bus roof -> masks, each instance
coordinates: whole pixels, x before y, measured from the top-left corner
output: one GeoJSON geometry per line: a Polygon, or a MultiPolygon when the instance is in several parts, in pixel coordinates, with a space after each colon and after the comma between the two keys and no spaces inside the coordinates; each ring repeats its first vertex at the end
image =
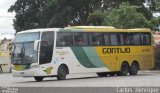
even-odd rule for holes
{"type": "Polygon", "coordinates": [[[114,27],[110,26],[72,26],[68,27],[63,28],[65,29],[61,28],[48,28],[34,29],[22,31],[17,33],[17,34],[22,33],[34,32],[38,32],[53,31],[60,31],[58,30],[62,31],[66,31],[69,32],[67,31],[74,32],[151,32],[151,30],[147,28],[140,28],[126,29],[118,29],[114,27]]]}
{"type": "Polygon", "coordinates": [[[140,28],[126,29],[118,29],[114,27],[110,26],[73,26],[69,27],[64,28],[63,32],[64,31],[69,31],[73,32],[71,31],[76,32],[74,31],[79,32],[151,32],[151,30],[147,28],[140,28]]]}
{"type": "Polygon", "coordinates": [[[67,27],[65,28],[69,28],[82,29],[94,29],[92,28],[99,29],[106,29],[110,28],[114,29],[116,27],[108,26],[70,26],[72,27],[67,27]]]}
{"type": "Polygon", "coordinates": [[[39,32],[52,31],[58,31],[62,28],[44,28],[40,29],[32,29],[19,32],[16,34],[22,33],[35,32],[39,32]]]}

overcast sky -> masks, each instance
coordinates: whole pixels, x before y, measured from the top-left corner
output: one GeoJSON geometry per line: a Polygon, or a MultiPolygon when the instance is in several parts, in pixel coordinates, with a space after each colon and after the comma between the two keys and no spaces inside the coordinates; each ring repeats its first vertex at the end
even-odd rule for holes
{"type": "Polygon", "coordinates": [[[15,30],[13,28],[13,19],[15,15],[15,13],[8,13],[8,8],[15,3],[16,0],[0,0],[0,36],[3,34],[9,33],[10,34],[14,34],[15,32],[15,30]]]}

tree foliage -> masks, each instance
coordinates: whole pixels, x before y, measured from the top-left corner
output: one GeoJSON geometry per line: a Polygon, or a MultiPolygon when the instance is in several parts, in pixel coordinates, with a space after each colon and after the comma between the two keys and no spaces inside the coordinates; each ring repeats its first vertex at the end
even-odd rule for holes
{"type": "Polygon", "coordinates": [[[94,25],[111,25],[122,28],[139,27],[148,27],[152,28],[153,23],[157,25],[157,19],[151,19],[153,18],[152,13],[155,12],[160,11],[160,0],[17,0],[14,5],[11,6],[8,11],[11,12],[15,11],[16,15],[14,20],[14,28],[15,28],[17,32],[23,30],[35,28],[57,27],[64,27],[70,25],[87,25],[91,23],[94,25]],[[129,4],[128,6],[121,3],[123,2],[128,2],[129,4]],[[143,5],[146,1],[147,6],[143,5]],[[135,6],[137,7],[132,7],[135,6]]]}
{"type": "Polygon", "coordinates": [[[14,21],[13,19],[14,23],[14,27],[16,30],[17,31],[25,30],[28,29],[37,28],[41,27],[39,25],[40,21],[39,16],[39,12],[42,11],[43,6],[47,5],[46,4],[46,0],[17,0],[14,5],[11,6],[8,11],[11,12],[13,12],[13,10],[16,14],[14,21]]]}
{"type": "Polygon", "coordinates": [[[87,23],[90,25],[102,25],[103,20],[104,22],[105,14],[100,11],[97,10],[92,13],[90,13],[87,19],[87,23]]]}
{"type": "Polygon", "coordinates": [[[123,3],[119,6],[118,10],[117,8],[113,9],[110,13],[106,13],[109,15],[107,16],[106,16],[104,21],[103,24],[104,25],[110,25],[114,26],[118,28],[135,28],[139,27],[137,28],[149,27],[151,28],[150,22],[146,19],[142,13],[137,12],[137,7],[129,4],[127,3],[123,3]]]}
{"type": "Polygon", "coordinates": [[[153,12],[160,12],[160,0],[146,0],[146,3],[150,11],[151,10],[153,12]]]}
{"type": "MultiPolygon", "coordinates": [[[[152,18],[152,14],[151,10],[147,8],[144,4],[144,2],[145,4],[147,0],[103,0],[104,2],[104,9],[107,10],[111,10],[115,8],[118,8],[120,4],[121,6],[122,2],[126,2],[130,4],[130,5],[134,5],[137,6],[137,11],[142,13],[147,19],[151,19],[152,18]]],[[[149,5],[148,5],[149,7],[151,6],[149,5]]]]}
{"type": "Polygon", "coordinates": [[[102,3],[101,1],[103,0],[17,0],[15,4],[10,7],[8,11],[11,12],[16,12],[16,17],[14,21],[14,26],[16,30],[17,31],[34,28],[57,27],[63,27],[69,25],[86,25],[86,21],[89,14],[90,13],[97,9],[101,8],[102,3]]]}
{"type": "Polygon", "coordinates": [[[42,24],[46,27],[55,27],[53,26],[63,27],[69,25],[86,25],[86,21],[88,16],[90,12],[93,12],[93,10],[99,8],[101,6],[101,2],[98,2],[101,0],[50,0],[47,2],[48,4],[44,9],[41,14],[42,14],[42,19],[46,19],[47,20],[42,20],[42,24]]]}

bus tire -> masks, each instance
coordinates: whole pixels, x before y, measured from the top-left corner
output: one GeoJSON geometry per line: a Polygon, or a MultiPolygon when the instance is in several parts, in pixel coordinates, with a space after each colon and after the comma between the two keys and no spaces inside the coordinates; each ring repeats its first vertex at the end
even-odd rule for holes
{"type": "Polygon", "coordinates": [[[128,74],[129,70],[129,64],[127,62],[123,62],[121,65],[121,69],[119,75],[122,76],[126,76],[128,74]]]}
{"type": "Polygon", "coordinates": [[[110,71],[109,76],[115,76],[116,73],[115,72],[111,72],[110,71]]]}
{"type": "Polygon", "coordinates": [[[65,80],[66,79],[67,71],[67,67],[65,65],[61,65],[58,69],[58,73],[57,78],[59,80],[65,80]]]}
{"type": "Polygon", "coordinates": [[[42,81],[44,77],[37,76],[39,77],[34,77],[34,79],[38,82],[42,81]]]}
{"type": "Polygon", "coordinates": [[[131,65],[129,72],[130,75],[137,75],[139,68],[139,64],[137,62],[133,62],[131,65]]]}
{"type": "Polygon", "coordinates": [[[109,74],[106,72],[101,72],[96,74],[100,77],[105,77],[109,74]]]}
{"type": "Polygon", "coordinates": [[[117,71],[116,76],[121,76],[120,72],[118,72],[117,71]]]}

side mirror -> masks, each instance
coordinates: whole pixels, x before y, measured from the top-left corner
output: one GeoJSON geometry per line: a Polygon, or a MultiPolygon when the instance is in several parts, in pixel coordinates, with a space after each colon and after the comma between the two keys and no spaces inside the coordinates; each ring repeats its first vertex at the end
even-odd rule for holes
{"type": "Polygon", "coordinates": [[[39,51],[40,40],[36,40],[34,43],[34,49],[35,51],[39,51]]]}

